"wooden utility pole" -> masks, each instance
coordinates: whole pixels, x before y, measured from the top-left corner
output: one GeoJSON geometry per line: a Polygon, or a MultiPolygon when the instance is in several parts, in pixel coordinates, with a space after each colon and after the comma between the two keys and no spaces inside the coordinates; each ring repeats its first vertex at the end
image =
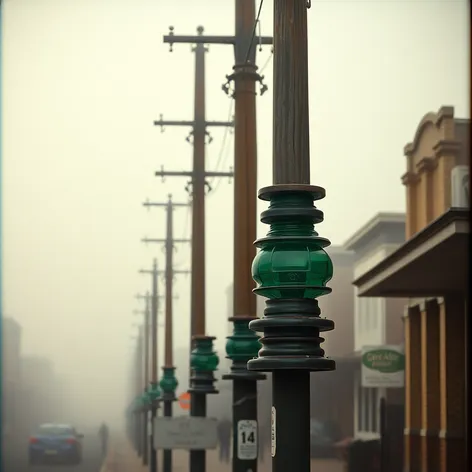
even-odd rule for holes
{"type": "MultiPolygon", "coordinates": [[[[162,398],[164,405],[164,417],[172,417],[172,402],[176,400],[175,393],[178,384],[175,375],[175,367],[173,364],[173,282],[174,274],[179,273],[188,273],[191,271],[174,271],[173,266],[173,251],[176,243],[189,243],[191,239],[175,239],[173,236],[173,212],[175,207],[188,207],[190,203],[178,203],[172,202],[172,196],[169,194],[167,203],[158,203],[146,202],[142,205],[149,207],[152,206],[161,207],[165,207],[167,212],[167,230],[165,239],[143,239],[143,242],[150,242],[165,243],[166,255],[166,267],[165,271],[166,289],[165,322],[165,350],[163,374],[160,384],[163,394],[162,398]]],[[[163,472],[172,472],[172,450],[163,450],[163,472]]]]}
{"type": "MultiPolygon", "coordinates": [[[[183,125],[192,126],[194,153],[194,167],[192,172],[157,172],[156,176],[177,175],[191,177],[193,203],[192,222],[192,273],[191,302],[191,373],[189,390],[191,397],[191,416],[206,417],[206,395],[217,393],[214,384],[215,379],[213,374],[218,364],[218,358],[213,350],[213,342],[215,338],[206,335],[205,314],[205,189],[207,185],[206,177],[231,177],[233,172],[206,172],[205,167],[205,138],[208,126],[233,126],[232,122],[207,122],[205,115],[205,54],[206,50],[205,43],[213,43],[222,38],[203,36],[203,27],[199,26],[197,30],[197,36],[175,36],[172,27],[168,36],[164,36],[164,42],[169,43],[171,50],[174,43],[187,43],[196,44],[193,50],[195,54],[195,101],[194,120],[190,122],[166,122],[161,119],[155,125],[183,125]]],[[[190,455],[190,472],[205,472],[206,462],[206,450],[199,451],[191,450],[190,455]]]]}
{"type": "MultiPolygon", "coordinates": [[[[228,337],[227,354],[233,361],[231,372],[222,378],[233,381],[233,422],[234,428],[232,466],[233,472],[257,471],[258,460],[257,393],[257,381],[266,378],[262,373],[248,371],[246,365],[248,360],[256,356],[260,346],[257,336],[249,328],[249,322],[256,318],[256,299],[252,291],[254,284],[251,275],[251,267],[256,253],[253,243],[256,238],[257,208],[257,147],[256,112],[256,82],[261,82],[261,95],[266,89],[262,77],[257,73],[256,56],[255,32],[258,20],[255,9],[255,0],[235,0],[235,36],[231,39],[234,46],[235,63],[232,74],[226,77],[228,81],[222,89],[229,92],[229,83],[234,81],[235,117],[234,176],[234,253],[233,276],[233,312],[228,320],[234,323],[234,334],[228,337]]],[[[272,45],[272,37],[259,37],[258,44],[272,45]]]]}
{"type": "Polygon", "coordinates": [[[304,0],[274,0],[274,82],[273,153],[273,185],[259,190],[259,198],[270,202],[269,208],[263,212],[261,220],[272,227],[267,236],[254,242],[260,250],[253,263],[252,274],[257,284],[256,293],[267,298],[264,317],[250,322],[250,330],[264,333],[260,340],[262,347],[257,357],[247,362],[248,371],[272,372],[272,471],[277,472],[310,472],[310,371],[327,371],[335,369],[335,361],[324,357],[322,332],[333,330],[334,322],[322,317],[317,298],[332,291],[326,285],[333,275],[333,264],[324,249],[330,241],[319,236],[313,225],[323,222],[323,213],[313,205],[325,196],[325,189],[310,184],[307,12],[311,2],[304,0]]]}
{"type": "Polygon", "coordinates": [[[188,188],[192,196],[192,249],[191,314],[191,337],[206,334],[205,317],[205,292],[206,288],[205,281],[205,188],[209,186],[206,177],[233,177],[233,172],[210,172],[205,170],[205,139],[209,134],[206,128],[232,126],[233,122],[219,121],[207,121],[205,110],[205,54],[207,50],[204,44],[203,27],[197,27],[198,36],[175,36],[171,26],[169,35],[164,37],[164,42],[169,43],[171,52],[174,43],[184,43],[197,44],[193,49],[195,56],[195,80],[194,119],[190,121],[166,121],[161,118],[153,124],[163,126],[188,126],[192,128],[191,134],[193,138],[193,170],[186,172],[167,171],[163,170],[156,172],[156,176],[181,176],[190,178],[188,188]]]}

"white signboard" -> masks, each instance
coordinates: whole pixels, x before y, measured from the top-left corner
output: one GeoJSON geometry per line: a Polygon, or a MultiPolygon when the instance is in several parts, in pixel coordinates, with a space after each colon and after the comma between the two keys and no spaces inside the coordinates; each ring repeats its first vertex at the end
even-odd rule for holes
{"type": "Polygon", "coordinates": [[[195,417],[178,417],[174,418],[168,417],[156,417],[154,423],[154,445],[156,449],[173,449],[198,450],[215,449],[217,446],[217,420],[213,418],[195,417]]]}
{"type": "Polygon", "coordinates": [[[364,346],[362,350],[361,369],[362,387],[371,388],[404,388],[405,355],[403,346],[391,345],[384,345],[382,346],[364,346]]]}
{"type": "Polygon", "coordinates": [[[253,460],[257,459],[258,443],[257,421],[253,420],[239,420],[237,426],[237,457],[241,460],[253,460]]]}
{"type": "Polygon", "coordinates": [[[275,407],[272,407],[271,414],[271,456],[275,458],[276,452],[276,411],[275,407]]]}

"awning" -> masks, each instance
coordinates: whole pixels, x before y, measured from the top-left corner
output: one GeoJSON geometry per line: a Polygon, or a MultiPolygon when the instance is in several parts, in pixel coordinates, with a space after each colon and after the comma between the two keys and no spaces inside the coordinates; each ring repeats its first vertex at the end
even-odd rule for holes
{"type": "Polygon", "coordinates": [[[469,259],[469,209],[452,208],[421,231],[408,240],[405,244],[373,268],[358,278],[353,283],[358,289],[359,296],[382,297],[418,297],[441,296],[453,292],[463,292],[467,290],[469,259]]]}

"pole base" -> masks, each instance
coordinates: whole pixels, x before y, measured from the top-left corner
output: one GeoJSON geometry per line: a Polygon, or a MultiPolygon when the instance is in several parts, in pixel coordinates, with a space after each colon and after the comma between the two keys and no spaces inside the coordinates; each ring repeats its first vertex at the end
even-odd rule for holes
{"type": "Polygon", "coordinates": [[[327,371],[335,370],[335,360],[324,358],[324,351],[320,345],[325,339],[320,336],[320,332],[334,330],[334,322],[320,317],[321,312],[318,306],[317,300],[307,299],[273,299],[267,300],[263,318],[251,322],[249,326],[252,330],[265,333],[261,339],[262,349],[258,352],[259,357],[251,360],[247,363],[248,370],[268,372],[279,370],[294,370],[327,371]]]}
{"type": "Polygon", "coordinates": [[[215,388],[214,383],[217,381],[213,374],[213,371],[192,371],[192,375],[190,378],[190,387],[188,390],[189,393],[194,394],[216,394],[220,392],[215,388]]]}

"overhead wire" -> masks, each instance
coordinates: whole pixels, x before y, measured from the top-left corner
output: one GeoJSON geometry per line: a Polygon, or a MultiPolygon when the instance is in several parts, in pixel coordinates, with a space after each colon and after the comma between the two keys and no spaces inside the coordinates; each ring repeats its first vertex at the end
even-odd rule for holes
{"type": "Polygon", "coordinates": [[[256,30],[258,24],[264,0],[261,0],[259,6],[257,15],[254,24],[251,39],[246,55],[245,60],[246,64],[248,60],[253,46],[256,30]]]}
{"type": "MultiPolygon", "coordinates": [[[[226,164],[227,161],[229,157],[232,147],[233,146],[229,145],[233,143],[233,140],[230,140],[230,141],[226,143],[226,147],[223,149],[227,151],[226,152],[224,155],[223,162],[222,160],[222,165],[226,164]]],[[[216,193],[217,190],[222,180],[222,178],[219,178],[216,182],[215,186],[212,190],[212,194],[216,193]]]]}
{"type": "Polygon", "coordinates": [[[271,52],[266,61],[259,71],[260,76],[267,67],[271,61],[273,57],[273,50],[272,48],[271,52]]]}
{"type": "MultiPolygon", "coordinates": [[[[225,127],[225,128],[221,146],[216,164],[215,168],[215,172],[219,171],[222,157],[223,157],[223,153],[225,149],[226,140],[230,130],[229,126],[225,127]]],[[[234,103],[233,99],[230,100],[230,101],[227,119],[227,122],[230,122],[232,116],[234,103]]],[[[214,177],[213,180],[215,179],[214,177]]]]}
{"type": "MultiPolygon", "coordinates": [[[[260,0],[259,6],[255,21],[254,22],[251,38],[251,40],[246,53],[245,62],[247,63],[253,46],[256,33],[257,25],[260,29],[260,17],[264,0],[260,0]]],[[[219,163],[225,164],[228,158],[231,147],[226,146],[226,141],[228,133],[228,128],[226,128],[225,133],[223,137],[222,144],[216,166],[216,171],[219,171],[219,163]],[[226,153],[224,156],[223,161],[221,160],[223,155],[226,148],[226,153]]],[[[216,193],[221,181],[221,178],[216,181],[215,187],[214,187],[211,193],[216,193]]],[[[261,69],[261,72],[266,68],[272,58],[272,54],[271,54],[264,65],[261,69]]],[[[230,106],[230,110],[228,116],[228,121],[231,116],[233,104],[233,100],[231,100],[230,106]]],[[[212,182],[215,180],[213,178],[212,182]]]]}

